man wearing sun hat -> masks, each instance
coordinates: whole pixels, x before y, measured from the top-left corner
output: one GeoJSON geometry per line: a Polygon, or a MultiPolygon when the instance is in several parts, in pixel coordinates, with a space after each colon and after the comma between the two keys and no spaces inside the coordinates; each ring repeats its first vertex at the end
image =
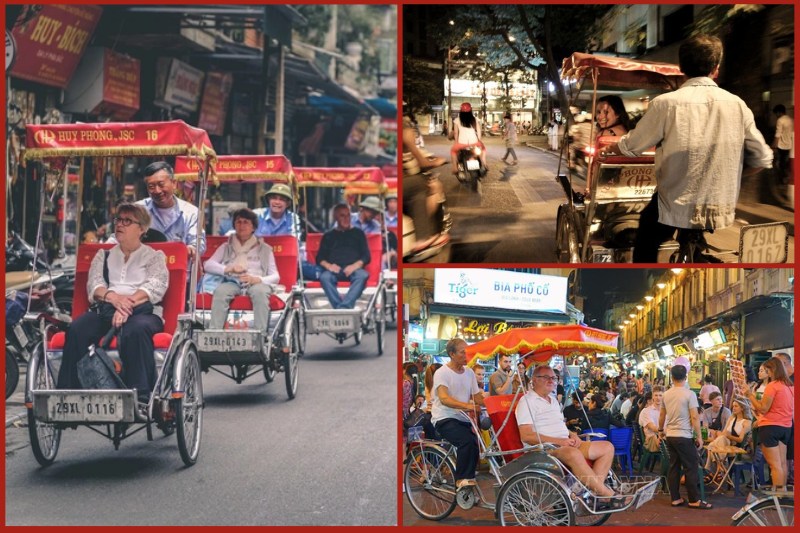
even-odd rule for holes
{"type": "Polygon", "coordinates": [[[360,229],[366,234],[377,233],[381,233],[381,227],[378,216],[383,210],[380,200],[374,196],[366,196],[359,204],[359,213],[351,215],[351,225],[356,228],[360,229]]]}
{"type": "Polygon", "coordinates": [[[398,198],[396,194],[393,193],[386,195],[385,200],[385,218],[386,226],[390,228],[399,226],[398,225],[397,211],[398,207],[398,198]]]}
{"type": "Polygon", "coordinates": [[[297,215],[288,210],[292,203],[292,194],[290,188],[285,184],[279,183],[273,185],[264,196],[266,207],[253,210],[258,217],[258,226],[255,232],[256,236],[285,235],[294,233],[298,234],[299,225],[297,215]]]}

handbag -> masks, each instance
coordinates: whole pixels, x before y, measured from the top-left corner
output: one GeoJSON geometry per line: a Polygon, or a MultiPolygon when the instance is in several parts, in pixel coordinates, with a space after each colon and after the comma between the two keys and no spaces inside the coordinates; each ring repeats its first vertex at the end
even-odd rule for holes
{"type": "Polygon", "coordinates": [[[80,385],[86,389],[124,389],[128,388],[117,373],[114,362],[106,351],[113,337],[117,333],[117,328],[112,328],[101,340],[97,345],[91,345],[86,353],[77,363],[77,375],[80,385]]]}
{"type": "Polygon", "coordinates": [[[417,409],[410,413],[403,421],[404,428],[408,429],[422,424],[424,418],[427,413],[422,409],[417,409]]]}
{"type": "Polygon", "coordinates": [[[651,434],[653,435],[647,435],[645,439],[644,445],[645,449],[651,452],[659,452],[659,441],[657,435],[651,434]]]}

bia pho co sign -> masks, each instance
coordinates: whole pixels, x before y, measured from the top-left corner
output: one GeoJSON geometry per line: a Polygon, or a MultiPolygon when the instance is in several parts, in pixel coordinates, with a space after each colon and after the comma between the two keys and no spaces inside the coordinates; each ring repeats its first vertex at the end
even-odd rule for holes
{"type": "Polygon", "coordinates": [[[488,269],[435,269],[434,296],[435,303],[526,311],[566,313],[567,278],[488,269]]]}

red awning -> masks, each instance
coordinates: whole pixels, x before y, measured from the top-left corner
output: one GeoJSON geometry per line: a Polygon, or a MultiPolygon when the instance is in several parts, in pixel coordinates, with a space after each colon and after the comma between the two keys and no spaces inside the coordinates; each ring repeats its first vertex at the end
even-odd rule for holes
{"type": "Polygon", "coordinates": [[[50,125],[26,125],[26,142],[25,159],[34,159],[73,156],[135,156],[186,155],[206,159],[214,159],[216,155],[208,136],[204,130],[192,127],[180,120],[165,122],[95,123],[60,124],[50,125]]]}
{"type": "Polygon", "coordinates": [[[559,326],[537,327],[512,329],[467,347],[468,364],[472,366],[479,360],[488,360],[499,354],[520,354],[525,360],[526,366],[537,362],[546,362],[554,355],[568,356],[578,354],[617,353],[618,333],[611,332],[580,325],[563,325],[559,326]]]}
{"type": "Polygon", "coordinates": [[[380,168],[374,167],[342,168],[324,168],[294,167],[295,178],[299,186],[340,187],[346,186],[350,184],[373,184],[377,187],[382,186],[385,180],[384,176],[380,168]]]}
{"type": "Polygon", "coordinates": [[[594,55],[583,53],[574,53],[569,57],[563,60],[561,76],[563,80],[580,79],[588,75],[593,69],[598,73],[598,85],[610,87],[623,87],[633,89],[654,89],[675,90],[685,78],[679,67],[673,64],[642,61],[626,58],[594,55]]]}
{"type": "MultiPolygon", "coordinates": [[[[261,182],[265,181],[287,183],[292,182],[293,170],[290,162],[284,155],[226,155],[219,156],[211,168],[211,173],[215,178],[215,183],[236,182],[261,182]]],[[[196,159],[185,157],[177,157],[175,164],[175,177],[180,180],[197,181],[200,165],[196,159]]]]}

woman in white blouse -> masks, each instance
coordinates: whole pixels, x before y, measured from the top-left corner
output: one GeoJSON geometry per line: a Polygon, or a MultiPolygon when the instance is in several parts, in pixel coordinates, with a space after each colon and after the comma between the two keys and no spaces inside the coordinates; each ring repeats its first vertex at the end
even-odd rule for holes
{"type": "Polygon", "coordinates": [[[144,207],[128,203],[119,205],[114,223],[117,245],[109,250],[100,250],[93,259],[89,270],[87,286],[89,299],[93,304],[90,310],[73,321],[66,335],[62,364],[58,378],[58,389],[81,388],[77,375],[77,362],[87,351],[89,346],[97,341],[113,327],[119,328],[118,337],[119,352],[123,367],[121,378],[129,387],[137,389],[139,402],[147,403],[156,379],[153,336],[163,330],[162,310],[159,304],[167,291],[169,276],[164,253],[141,243],[141,239],[148,229],[151,219],[144,207]]]}
{"type": "Polygon", "coordinates": [[[210,329],[223,329],[231,301],[236,295],[245,294],[250,297],[255,317],[255,328],[266,333],[268,329],[270,307],[268,298],[273,292],[273,286],[280,280],[272,248],[253,234],[259,223],[257,216],[251,209],[243,208],[234,212],[232,216],[235,233],[228,238],[228,242],[219,247],[215,252],[204,264],[205,272],[225,277],[213,292],[210,329]]]}

